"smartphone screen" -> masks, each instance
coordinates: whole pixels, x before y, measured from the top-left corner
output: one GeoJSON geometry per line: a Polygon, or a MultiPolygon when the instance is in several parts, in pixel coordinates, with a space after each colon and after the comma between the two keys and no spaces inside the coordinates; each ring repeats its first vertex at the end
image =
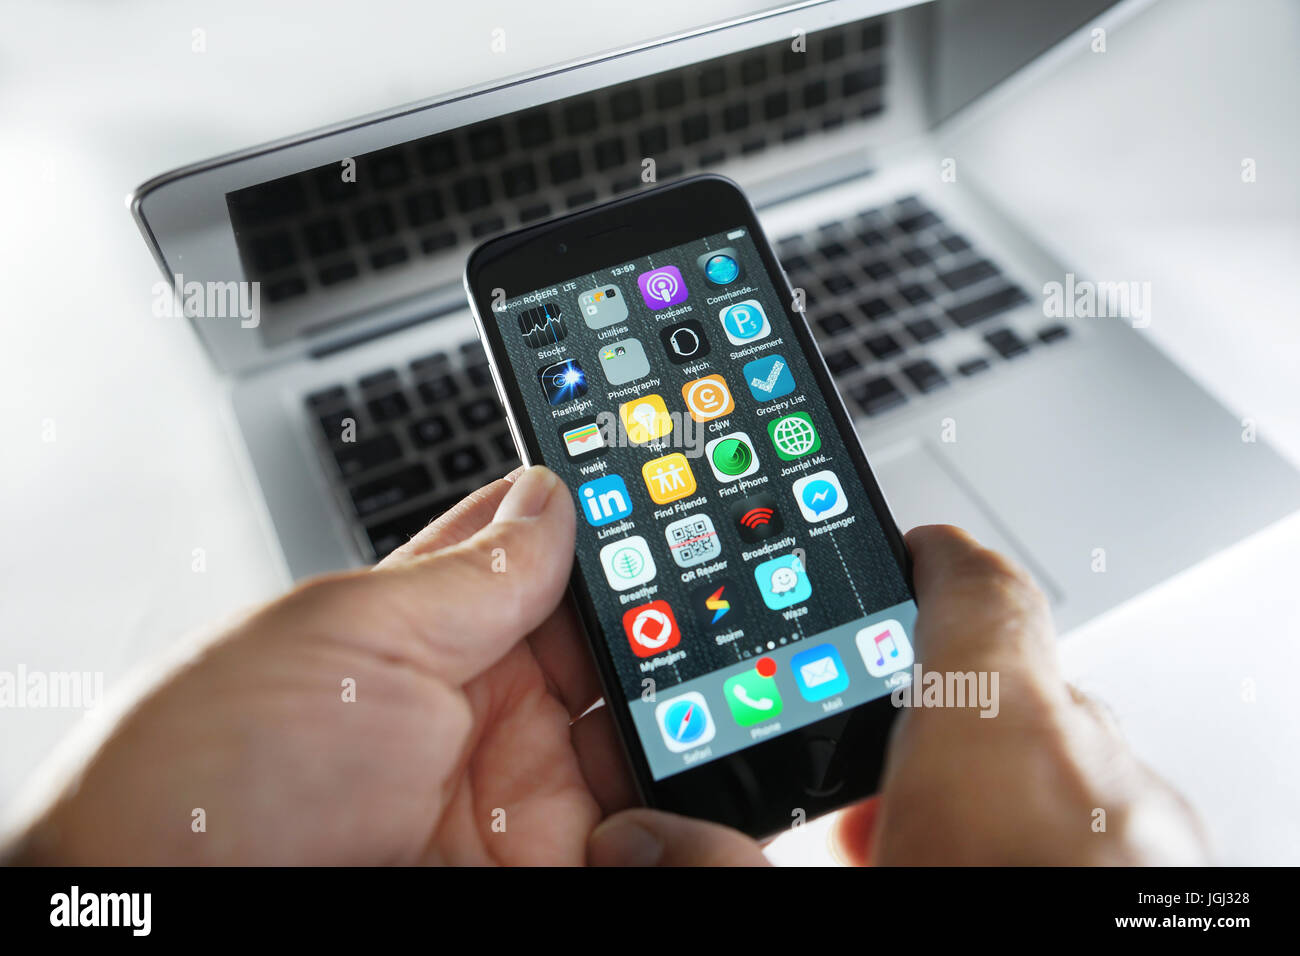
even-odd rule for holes
{"type": "MultiPolygon", "coordinates": [[[[653,228],[572,249],[582,271],[566,271],[569,251],[554,250],[554,279],[534,270],[526,288],[489,290],[468,273],[472,296],[491,305],[479,317],[526,456],[553,469],[572,490],[577,513],[576,582],[611,695],[653,786],[807,729],[880,698],[912,678],[915,607],[900,542],[828,374],[746,203],[710,230],[659,248],[653,228]]],[[[506,253],[497,276],[528,273],[506,253]]],[[[649,192],[638,198],[649,218],[663,214],[649,192]]]]}

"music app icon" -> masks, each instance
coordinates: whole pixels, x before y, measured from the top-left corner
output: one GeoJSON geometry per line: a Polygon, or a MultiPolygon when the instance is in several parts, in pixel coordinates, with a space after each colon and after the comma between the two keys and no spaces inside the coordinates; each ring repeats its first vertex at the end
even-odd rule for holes
{"type": "Polygon", "coordinates": [[[914,662],[913,649],[900,623],[895,620],[884,620],[859,630],[855,638],[856,645],[871,676],[879,678],[911,667],[914,662]]]}

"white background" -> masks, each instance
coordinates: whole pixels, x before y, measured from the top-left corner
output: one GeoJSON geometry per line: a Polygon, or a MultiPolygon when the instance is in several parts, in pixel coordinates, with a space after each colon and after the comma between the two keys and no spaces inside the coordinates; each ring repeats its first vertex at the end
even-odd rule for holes
{"type": "MultiPolygon", "coordinates": [[[[165,169],[323,124],[769,6],[760,0],[681,0],[595,5],[579,0],[461,4],[176,2],[109,4],[21,0],[6,5],[0,41],[0,323],[0,669],[103,671],[110,688],[129,667],[189,632],[283,588],[222,419],[223,394],[186,324],[150,315],[151,289],[159,275],[122,202],[134,186],[165,169]],[[507,52],[491,53],[491,31],[506,29],[507,52]],[[194,548],[206,551],[207,573],[190,571],[194,548]],[[195,27],[206,30],[207,52],[190,51],[195,27]]],[[[1284,0],[1239,3],[1167,0],[1108,38],[1108,51],[1022,96],[984,139],[1005,168],[1004,199],[1092,275],[1152,281],[1156,311],[1150,334],[1232,409],[1259,422],[1260,433],[1300,464],[1300,343],[1294,287],[1300,244],[1298,114],[1300,9],[1284,0]],[[1240,158],[1257,158],[1259,182],[1240,184],[1240,158]]],[[[1300,864],[1297,665],[1300,516],[1294,516],[1068,636],[1061,645],[1067,674],[1112,707],[1137,751],[1193,799],[1226,862],[1300,864]],[[1242,699],[1245,680],[1254,681],[1255,701],[1242,699]]],[[[79,716],[65,711],[0,711],[0,807],[79,716]]],[[[824,861],[824,822],[777,841],[770,854],[782,862],[824,861]]]]}

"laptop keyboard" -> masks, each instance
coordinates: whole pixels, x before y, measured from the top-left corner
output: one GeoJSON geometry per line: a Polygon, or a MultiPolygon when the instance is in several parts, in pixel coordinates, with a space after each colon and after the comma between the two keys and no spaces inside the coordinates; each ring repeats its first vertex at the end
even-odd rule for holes
{"type": "MultiPolygon", "coordinates": [[[[776,250],[794,287],[805,291],[807,316],[829,367],[853,409],[866,416],[879,417],[960,380],[988,373],[1068,338],[1071,330],[1059,323],[1045,324],[1030,341],[999,320],[1030,298],[989,259],[914,196],[778,241],[776,250]],[[932,353],[934,344],[957,340],[959,359],[945,363],[932,353]]],[[[480,342],[471,339],[455,350],[419,357],[404,368],[385,368],[314,392],[305,399],[324,464],[363,554],[378,561],[475,488],[518,467],[519,462],[480,342]]]]}

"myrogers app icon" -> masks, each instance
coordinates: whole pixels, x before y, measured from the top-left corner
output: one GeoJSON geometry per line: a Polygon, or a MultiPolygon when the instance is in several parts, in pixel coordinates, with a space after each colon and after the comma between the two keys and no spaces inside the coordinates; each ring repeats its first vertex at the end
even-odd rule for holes
{"type": "Polygon", "coordinates": [[[684,302],[688,297],[688,290],[680,272],[675,266],[667,265],[643,273],[638,276],[638,286],[647,307],[653,310],[659,310],[684,302]]]}
{"type": "Polygon", "coordinates": [[[732,344],[741,345],[763,339],[771,333],[771,326],[760,303],[755,300],[746,300],[725,307],[720,311],[719,316],[727,338],[732,344]]]}
{"type": "Polygon", "coordinates": [[[677,646],[680,640],[680,631],[671,607],[666,601],[657,600],[628,610],[623,616],[622,621],[631,649],[638,657],[647,658],[677,646]]]}

